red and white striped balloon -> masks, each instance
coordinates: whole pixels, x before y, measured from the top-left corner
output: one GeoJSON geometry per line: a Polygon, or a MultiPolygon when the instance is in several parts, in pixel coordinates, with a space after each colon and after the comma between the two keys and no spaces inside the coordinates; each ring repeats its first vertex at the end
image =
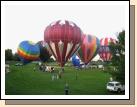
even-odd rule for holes
{"type": "Polygon", "coordinates": [[[52,53],[58,62],[59,62],[60,66],[64,66],[64,65],[67,61],[79,47],[81,42],[82,31],[80,29],[76,24],[70,21],[64,20],[59,20],[57,21],[52,23],[48,26],[47,27],[45,30],[44,35],[44,37],[45,43],[46,41],[52,53]]]}
{"type": "Polygon", "coordinates": [[[110,43],[116,43],[116,40],[111,38],[109,38],[105,37],[107,38],[102,38],[100,41],[100,45],[99,54],[100,58],[104,61],[110,61],[112,58],[112,54],[109,47],[110,45],[110,43]]]}

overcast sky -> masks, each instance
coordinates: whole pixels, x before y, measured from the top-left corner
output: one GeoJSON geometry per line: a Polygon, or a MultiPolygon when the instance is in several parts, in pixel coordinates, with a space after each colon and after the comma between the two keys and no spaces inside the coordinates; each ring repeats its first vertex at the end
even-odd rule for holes
{"type": "Polygon", "coordinates": [[[9,48],[13,50],[13,52],[16,52],[18,46],[21,41],[26,40],[30,40],[34,42],[36,42],[44,39],[44,31],[45,27],[55,20],[64,19],[72,21],[78,25],[84,33],[94,35],[98,37],[99,39],[105,37],[111,37],[116,38],[116,33],[120,31],[125,28],[125,9],[124,5],[8,5],[7,7],[6,5],[5,16],[6,14],[5,19],[6,34],[5,41],[6,39],[5,49],[9,48]]]}

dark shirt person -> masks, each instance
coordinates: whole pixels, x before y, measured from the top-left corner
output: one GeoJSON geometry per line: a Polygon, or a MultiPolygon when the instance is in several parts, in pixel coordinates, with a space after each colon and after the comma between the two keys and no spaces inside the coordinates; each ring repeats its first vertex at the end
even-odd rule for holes
{"type": "Polygon", "coordinates": [[[65,95],[68,95],[69,93],[69,87],[67,83],[65,85],[64,92],[65,90],[65,95]]]}

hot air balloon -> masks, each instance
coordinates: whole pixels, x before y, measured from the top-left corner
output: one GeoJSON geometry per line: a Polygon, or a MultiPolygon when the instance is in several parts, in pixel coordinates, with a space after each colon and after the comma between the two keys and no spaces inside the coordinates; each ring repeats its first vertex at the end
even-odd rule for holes
{"type": "Polygon", "coordinates": [[[39,57],[42,62],[44,62],[48,60],[51,56],[52,55],[48,47],[47,48],[47,44],[43,41],[40,41],[37,43],[40,49],[40,56],[39,57]]]}
{"type": "Polygon", "coordinates": [[[67,61],[79,47],[81,42],[81,37],[82,33],[80,28],[74,23],[70,21],[64,20],[65,21],[59,20],[57,21],[56,21],[52,23],[48,26],[46,28],[44,32],[44,37],[45,43],[46,41],[53,55],[56,59],[58,63],[59,63],[62,68],[67,61]]]}
{"type": "Polygon", "coordinates": [[[26,64],[32,61],[34,61],[39,59],[40,51],[39,46],[38,45],[33,43],[34,42],[28,41],[22,41],[19,45],[17,51],[17,52],[19,56],[19,57],[24,64],[26,64]]]}
{"type": "Polygon", "coordinates": [[[94,36],[88,35],[83,35],[82,38],[82,43],[77,53],[77,54],[79,57],[86,65],[95,57],[98,52],[98,50],[100,46],[100,42],[98,38],[94,36]]]}
{"type": "Polygon", "coordinates": [[[109,47],[110,43],[116,43],[116,40],[111,38],[109,38],[105,37],[107,38],[102,38],[100,41],[100,45],[99,54],[100,58],[104,61],[106,61],[106,62],[111,60],[112,56],[111,52],[109,47]]]}
{"type": "Polygon", "coordinates": [[[72,62],[73,66],[78,67],[80,67],[80,61],[79,57],[75,54],[72,56],[72,62]]]}

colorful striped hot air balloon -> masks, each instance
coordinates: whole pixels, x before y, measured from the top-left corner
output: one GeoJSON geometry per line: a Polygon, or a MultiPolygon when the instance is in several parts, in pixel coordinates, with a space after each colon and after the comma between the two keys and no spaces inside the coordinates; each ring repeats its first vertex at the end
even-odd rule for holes
{"type": "Polygon", "coordinates": [[[24,64],[29,62],[34,61],[39,59],[40,51],[39,46],[38,45],[33,43],[34,42],[28,41],[22,41],[19,45],[18,49],[17,50],[19,56],[21,60],[24,64]]]}
{"type": "Polygon", "coordinates": [[[98,52],[98,50],[100,46],[100,42],[98,38],[94,36],[88,35],[83,35],[82,38],[82,43],[79,50],[78,50],[77,54],[82,61],[86,64],[87,64],[95,57],[98,52]]]}
{"type": "Polygon", "coordinates": [[[74,23],[70,21],[64,20],[59,20],[55,22],[50,24],[51,25],[47,26],[44,32],[44,37],[45,43],[46,41],[51,51],[55,58],[56,58],[57,62],[59,62],[59,63],[62,68],[67,61],[76,51],[79,47],[80,46],[82,33],[80,28],[74,23]]]}
{"type": "Polygon", "coordinates": [[[100,45],[99,54],[100,58],[104,61],[110,61],[112,57],[112,54],[109,47],[110,45],[110,43],[116,43],[116,40],[111,38],[105,37],[107,38],[102,38],[100,41],[100,45]]]}

